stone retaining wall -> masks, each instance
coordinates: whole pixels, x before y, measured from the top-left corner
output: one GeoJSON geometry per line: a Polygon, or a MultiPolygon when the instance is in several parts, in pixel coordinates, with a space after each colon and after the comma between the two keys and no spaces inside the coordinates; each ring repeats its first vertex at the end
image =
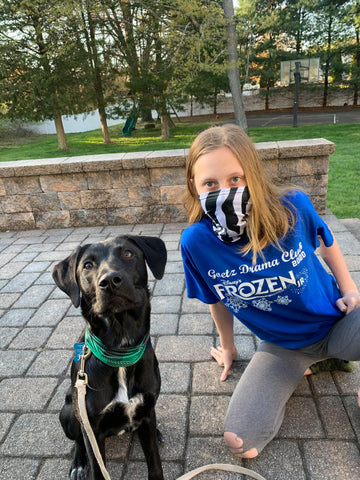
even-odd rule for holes
{"type": "MultiPolygon", "coordinates": [[[[182,222],[186,220],[181,203],[185,182],[185,162],[187,151],[181,149],[163,151],[128,153],[9,162],[0,162],[0,230],[20,230],[142,223],[182,222]]],[[[329,156],[334,150],[334,144],[324,139],[259,143],[256,147],[265,165],[270,171],[272,176],[284,183],[290,182],[302,188],[310,197],[319,213],[325,213],[329,160],[329,156]]]]}

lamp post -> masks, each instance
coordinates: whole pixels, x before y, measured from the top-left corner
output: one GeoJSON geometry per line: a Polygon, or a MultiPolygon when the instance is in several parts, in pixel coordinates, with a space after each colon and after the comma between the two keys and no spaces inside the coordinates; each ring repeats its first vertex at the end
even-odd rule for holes
{"type": "Polygon", "coordinates": [[[297,127],[297,120],[298,100],[298,90],[299,84],[301,80],[300,67],[301,63],[299,62],[295,62],[295,70],[294,74],[295,82],[294,103],[293,125],[293,127],[297,127]]]}

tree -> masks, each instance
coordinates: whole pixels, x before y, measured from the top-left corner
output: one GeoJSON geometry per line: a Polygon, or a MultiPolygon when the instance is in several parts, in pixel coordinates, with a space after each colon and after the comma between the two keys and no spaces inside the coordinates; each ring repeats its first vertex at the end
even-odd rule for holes
{"type": "Polygon", "coordinates": [[[280,60],[284,57],[280,48],[281,42],[281,14],[284,3],[280,0],[256,0],[253,2],[243,2],[248,15],[252,20],[254,33],[253,38],[253,48],[250,56],[252,75],[259,78],[260,87],[265,90],[265,109],[269,109],[269,102],[270,90],[275,84],[279,77],[280,69],[280,60]]]}
{"type": "Polygon", "coordinates": [[[213,80],[211,87],[211,97],[214,98],[215,83],[219,83],[219,65],[217,61],[221,56],[223,62],[224,40],[222,28],[222,11],[217,2],[205,0],[166,0],[161,1],[147,0],[143,2],[113,2],[113,0],[106,0],[107,33],[113,40],[113,50],[123,73],[126,75],[129,92],[128,98],[134,103],[129,108],[136,111],[145,119],[149,119],[148,112],[155,108],[161,118],[162,130],[162,138],[169,137],[170,109],[179,105],[178,101],[186,93],[195,93],[198,100],[208,101],[210,95],[200,95],[198,80],[205,84],[203,73],[207,75],[206,81],[209,88],[209,79],[213,80]]]}
{"type": "Polygon", "coordinates": [[[197,73],[196,80],[196,84],[194,85],[193,96],[199,104],[212,107],[214,116],[218,113],[217,109],[219,102],[218,98],[220,93],[229,91],[229,81],[225,72],[209,67],[211,68],[204,68],[197,73]]]}
{"type": "Polygon", "coordinates": [[[32,2],[23,2],[19,0],[3,0],[0,4],[0,16],[2,20],[2,29],[0,33],[0,101],[6,104],[6,113],[7,117],[31,121],[41,121],[45,119],[51,119],[55,121],[59,149],[67,150],[68,148],[61,117],[65,114],[79,113],[84,110],[88,100],[85,95],[86,75],[83,65],[87,57],[82,45],[73,40],[71,26],[65,21],[64,6],[57,6],[46,0],[39,0],[32,2]]]}
{"type": "MultiPolygon", "coordinates": [[[[99,46],[104,37],[99,35],[101,18],[102,14],[99,10],[98,3],[91,0],[83,0],[80,2],[75,2],[74,7],[74,11],[78,11],[80,31],[83,37],[82,42],[87,51],[88,57],[89,71],[91,74],[93,89],[93,94],[94,102],[98,110],[104,142],[105,143],[110,143],[110,137],[107,122],[106,106],[108,101],[105,97],[104,84],[106,69],[107,78],[108,92],[110,83],[114,76],[110,74],[109,68],[106,64],[106,57],[104,45],[101,52],[99,46]]],[[[112,62],[108,60],[108,65],[112,62]]]]}
{"type": "Polygon", "coordinates": [[[306,53],[307,47],[307,43],[312,31],[314,12],[317,0],[287,0],[280,10],[281,31],[286,35],[287,47],[296,54],[296,58],[300,58],[300,55],[306,53]]]}
{"type": "Polygon", "coordinates": [[[348,6],[345,16],[347,26],[348,24],[349,32],[346,38],[344,53],[351,56],[351,60],[350,67],[348,71],[350,78],[349,82],[353,89],[353,105],[358,105],[358,100],[360,84],[360,0],[353,0],[348,6]]]}
{"type": "Polygon", "coordinates": [[[233,100],[235,119],[235,123],[247,132],[248,128],[242,96],[239,74],[238,61],[236,29],[234,19],[234,9],[232,0],[223,0],[223,5],[225,17],[227,21],[226,30],[227,43],[228,61],[228,77],[233,100]]]}
{"type": "Polygon", "coordinates": [[[248,1],[240,1],[238,8],[236,9],[235,18],[238,42],[239,60],[239,71],[241,84],[250,83],[250,56],[252,53],[254,46],[255,37],[254,10],[254,5],[252,1],[251,2],[247,0],[248,1]]]}
{"type": "Polygon", "coordinates": [[[130,108],[134,115],[140,115],[145,122],[151,120],[151,110],[153,106],[153,74],[155,58],[156,41],[158,41],[159,30],[159,14],[157,2],[150,0],[144,2],[130,1],[105,0],[102,4],[104,19],[104,28],[107,34],[112,40],[112,51],[113,61],[117,66],[120,73],[126,77],[126,83],[129,90],[128,98],[132,100],[130,108]]]}
{"type": "Polygon", "coordinates": [[[175,100],[184,101],[184,93],[192,104],[194,100],[202,105],[210,105],[216,115],[217,112],[218,98],[220,91],[230,92],[227,71],[226,42],[223,10],[220,2],[207,1],[201,0],[182,1],[177,0],[169,17],[170,21],[167,26],[165,46],[173,68],[173,73],[167,90],[175,95],[175,100]]]}
{"type": "Polygon", "coordinates": [[[313,46],[312,51],[319,53],[322,61],[324,77],[323,103],[323,107],[327,106],[329,85],[329,79],[332,67],[332,63],[336,62],[339,53],[336,47],[336,43],[342,40],[345,35],[344,24],[344,15],[346,11],[346,4],[350,2],[347,0],[317,0],[316,7],[315,25],[313,39],[313,46]]]}

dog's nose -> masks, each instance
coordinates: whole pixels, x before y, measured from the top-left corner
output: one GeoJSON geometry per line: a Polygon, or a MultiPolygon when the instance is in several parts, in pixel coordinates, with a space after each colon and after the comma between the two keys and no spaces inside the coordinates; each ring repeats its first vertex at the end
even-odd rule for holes
{"type": "Polygon", "coordinates": [[[105,290],[113,288],[118,288],[122,282],[122,278],[117,274],[108,274],[101,278],[99,282],[99,287],[103,290],[105,290]]]}

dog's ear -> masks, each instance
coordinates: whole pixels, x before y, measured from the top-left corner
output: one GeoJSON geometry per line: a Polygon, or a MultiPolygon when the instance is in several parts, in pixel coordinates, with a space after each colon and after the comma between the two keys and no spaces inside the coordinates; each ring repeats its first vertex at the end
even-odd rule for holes
{"type": "Polygon", "coordinates": [[[166,263],[167,259],[167,251],[164,242],[160,239],[156,237],[144,236],[131,236],[128,238],[135,242],[138,247],[143,251],[146,261],[152,273],[156,279],[160,279],[163,277],[166,263]]]}
{"type": "Polygon", "coordinates": [[[77,263],[80,253],[84,249],[79,246],[73,253],[54,267],[52,272],[52,276],[57,286],[69,296],[73,304],[77,308],[80,304],[80,290],[77,281],[76,273],[77,263]]]}

